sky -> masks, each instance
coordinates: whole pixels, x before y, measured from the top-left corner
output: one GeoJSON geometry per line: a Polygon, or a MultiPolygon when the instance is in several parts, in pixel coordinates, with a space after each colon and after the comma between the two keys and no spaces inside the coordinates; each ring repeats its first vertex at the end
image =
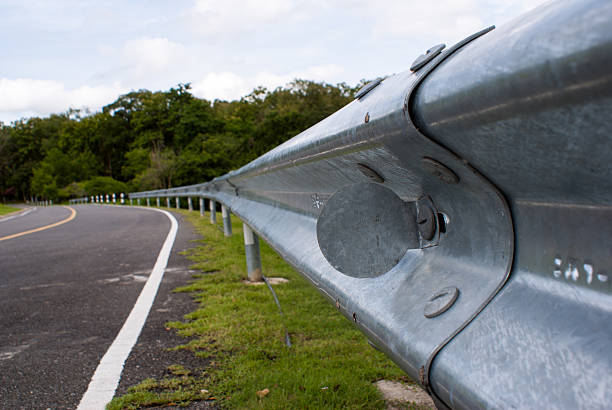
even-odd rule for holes
{"type": "Polygon", "coordinates": [[[8,124],[18,119],[64,112],[71,108],[95,111],[133,89],[166,90],[179,84],[191,83],[193,95],[211,100],[234,100],[248,94],[257,86],[273,89],[298,78],[335,84],[341,82],[354,86],[362,79],[371,79],[408,70],[414,59],[433,45],[443,43],[450,45],[487,26],[503,24],[540,5],[545,0],[285,0],[30,0],[0,0],[0,121],[8,124]]]}

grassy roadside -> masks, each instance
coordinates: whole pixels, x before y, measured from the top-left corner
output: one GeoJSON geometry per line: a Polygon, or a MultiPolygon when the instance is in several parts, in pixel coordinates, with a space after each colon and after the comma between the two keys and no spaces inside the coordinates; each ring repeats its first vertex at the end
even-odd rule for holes
{"type": "Polygon", "coordinates": [[[0,216],[15,212],[20,211],[21,209],[14,207],[2,204],[0,204],[0,216]]]}
{"type": "Polygon", "coordinates": [[[269,409],[302,408],[385,408],[385,403],[372,382],[383,379],[408,381],[403,372],[381,353],[371,348],[362,334],[329,303],[304,279],[262,241],[261,247],[264,272],[267,276],[287,278],[290,282],[274,285],[284,313],[281,317],[267,287],[245,285],[246,273],[241,223],[234,217],[234,236],[225,239],[219,227],[210,224],[208,218],[200,218],[198,213],[182,211],[205,238],[188,255],[202,272],[190,285],[175,291],[192,293],[200,307],[180,321],[169,323],[168,327],[175,329],[185,338],[185,343],[175,349],[186,349],[211,362],[204,374],[194,374],[178,365],[169,370],[173,376],[162,380],[149,379],[131,388],[128,394],[114,399],[107,409],[126,409],[170,405],[187,405],[193,401],[207,400],[224,408],[262,408],[269,409]],[[285,328],[290,334],[292,347],[287,347],[284,342],[285,328]]]}

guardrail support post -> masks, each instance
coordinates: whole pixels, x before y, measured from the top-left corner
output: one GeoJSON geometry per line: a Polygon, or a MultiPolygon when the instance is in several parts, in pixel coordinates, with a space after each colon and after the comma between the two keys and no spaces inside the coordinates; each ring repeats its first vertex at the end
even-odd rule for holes
{"type": "Polygon", "coordinates": [[[210,221],[212,224],[216,224],[216,203],[215,201],[211,199],[209,202],[210,202],[210,210],[211,214],[210,217],[210,221]]]}
{"type": "Polygon", "coordinates": [[[147,207],[150,207],[150,198],[147,197],[146,200],[147,207]]]}
{"type": "Polygon", "coordinates": [[[158,196],[156,199],[156,205],[159,209],[160,205],[160,199],[158,196]]]}
{"type": "Polygon", "coordinates": [[[130,206],[133,206],[133,200],[134,199],[130,198],[130,206]]]}
{"type": "Polygon", "coordinates": [[[202,197],[200,197],[199,200],[200,216],[203,217],[205,213],[204,204],[204,198],[202,197]]]}
{"type": "Polygon", "coordinates": [[[142,205],[140,203],[140,198],[138,198],[137,201],[137,206],[138,206],[142,205]]]}
{"type": "Polygon", "coordinates": [[[232,235],[231,216],[230,210],[224,205],[222,205],[222,215],[224,231],[224,236],[228,237],[232,235]]]}
{"type": "Polygon", "coordinates": [[[180,199],[177,195],[176,200],[176,209],[180,209],[180,199]]]}
{"type": "Polygon", "coordinates": [[[188,209],[189,211],[193,211],[193,207],[192,198],[190,197],[188,197],[188,209]]]}
{"type": "Polygon", "coordinates": [[[114,192],[112,195],[112,203],[115,204],[116,204],[116,195],[114,192]]]}
{"type": "Polygon", "coordinates": [[[262,270],[260,250],[259,241],[258,237],[246,223],[243,223],[244,240],[245,246],[246,260],[248,276],[248,280],[252,282],[262,282],[262,270]]]}

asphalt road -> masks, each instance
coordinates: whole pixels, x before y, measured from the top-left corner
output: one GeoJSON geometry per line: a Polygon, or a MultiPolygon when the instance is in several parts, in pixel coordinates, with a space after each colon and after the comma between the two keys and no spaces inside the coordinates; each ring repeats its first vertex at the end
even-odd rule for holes
{"type": "MultiPolygon", "coordinates": [[[[170,222],[164,214],[145,209],[96,205],[71,206],[76,212],[74,219],[52,228],[5,240],[7,236],[61,221],[70,217],[72,211],[66,207],[40,207],[26,215],[0,222],[0,409],[72,409],[77,407],[99,362],[124,323],[154,265],[170,227],[170,222]]],[[[173,286],[185,283],[190,277],[189,262],[178,253],[192,246],[189,241],[196,238],[190,227],[179,220],[179,230],[164,279],[152,311],[157,321],[177,320],[193,306],[188,297],[182,299],[177,312],[165,319],[158,316],[173,309],[161,307],[168,302],[173,286]]],[[[153,343],[140,339],[136,347],[143,356],[154,357],[161,325],[152,327],[147,323],[143,332],[153,343]]],[[[124,372],[134,381],[138,381],[140,364],[130,358],[124,372]]],[[[151,369],[141,375],[143,379],[156,369],[151,369]]],[[[157,370],[165,368],[162,362],[157,370]]]]}

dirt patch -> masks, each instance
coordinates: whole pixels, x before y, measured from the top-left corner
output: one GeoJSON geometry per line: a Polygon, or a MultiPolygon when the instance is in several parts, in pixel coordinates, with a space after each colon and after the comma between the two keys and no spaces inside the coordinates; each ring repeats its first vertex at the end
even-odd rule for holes
{"type": "Polygon", "coordinates": [[[376,386],[382,394],[387,404],[387,409],[392,410],[404,408],[406,404],[413,404],[418,406],[423,409],[430,409],[435,410],[436,408],[432,399],[423,389],[415,385],[409,385],[399,382],[385,380],[381,380],[375,383],[376,386]]]}
{"type": "MultiPolygon", "coordinates": [[[[275,285],[283,283],[288,283],[289,281],[288,279],[280,277],[267,277],[267,279],[270,284],[271,285],[275,285]]],[[[253,286],[265,285],[265,281],[257,282],[252,282],[248,280],[244,280],[243,283],[253,286]]]]}

